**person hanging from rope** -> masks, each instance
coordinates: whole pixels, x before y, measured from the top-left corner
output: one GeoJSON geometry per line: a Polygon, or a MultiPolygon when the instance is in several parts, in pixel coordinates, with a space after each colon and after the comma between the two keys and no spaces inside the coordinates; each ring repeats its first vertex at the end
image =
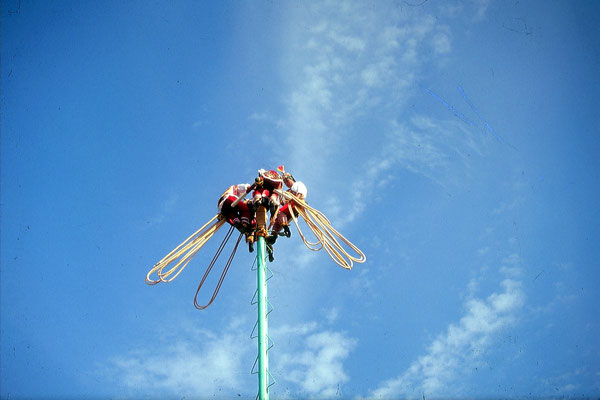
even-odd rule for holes
{"type": "MultiPolygon", "coordinates": [[[[275,190],[281,190],[283,186],[282,178],[277,171],[260,169],[253,185],[254,190],[252,203],[256,218],[257,235],[261,235],[268,239],[266,212],[268,209],[272,220],[276,216],[280,203],[279,196],[275,190]]],[[[270,263],[274,260],[273,249],[271,245],[266,245],[270,263]]]]}
{"type": "Polygon", "coordinates": [[[244,195],[249,192],[253,187],[249,184],[241,184],[230,186],[219,199],[218,206],[221,218],[223,218],[241,232],[245,234],[246,241],[248,244],[250,253],[254,250],[253,246],[254,238],[253,232],[255,227],[255,222],[252,217],[252,211],[249,206],[248,202],[241,199],[237,201],[239,197],[244,195]],[[254,227],[251,223],[254,222],[254,227]]]}
{"type": "MultiPolygon", "coordinates": [[[[293,200],[283,204],[279,209],[273,225],[273,229],[271,233],[269,243],[274,244],[279,234],[287,237],[291,237],[291,232],[289,228],[289,221],[292,217],[290,210],[291,209],[295,210],[296,205],[293,200]],[[283,227],[283,233],[280,232],[283,227]]],[[[306,199],[307,193],[307,189],[304,183],[300,181],[296,181],[292,174],[285,172],[284,167],[280,166],[278,169],[283,173],[283,181],[288,189],[287,191],[293,194],[303,200],[306,199]]]]}

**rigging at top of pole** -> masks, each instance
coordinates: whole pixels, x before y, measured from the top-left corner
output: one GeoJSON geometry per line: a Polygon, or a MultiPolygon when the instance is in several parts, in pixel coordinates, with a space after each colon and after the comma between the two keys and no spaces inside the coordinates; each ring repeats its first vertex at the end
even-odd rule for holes
{"type": "Polygon", "coordinates": [[[270,262],[274,262],[274,246],[279,236],[292,237],[289,226],[292,220],[305,247],[313,251],[324,249],[335,263],[349,271],[355,263],[364,263],[367,259],[363,252],[334,228],[328,218],[320,211],[309,205],[306,201],[308,190],[304,183],[295,179],[282,165],[275,170],[260,169],[252,184],[244,183],[230,186],[219,198],[216,206],[220,212],[152,267],[146,277],[146,284],[153,285],[163,282],[170,282],[178,276],[198,252],[225,224],[229,224],[229,229],[198,286],[194,300],[196,308],[203,309],[209,306],[215,299],[236,253],[240,240],[244,237],[250,253],[254,251],[254,244],[260,235],[265,238],[268,257],[270,262]],[[220,255],[235,230],[240,233],[209,302],[203,306],[197,300],[199,292],[220,255]],[[302,220],[314,237],[309,239],[299,225],[302,220]],[[251,198],[245,199],[251,193],[251,198]]]}

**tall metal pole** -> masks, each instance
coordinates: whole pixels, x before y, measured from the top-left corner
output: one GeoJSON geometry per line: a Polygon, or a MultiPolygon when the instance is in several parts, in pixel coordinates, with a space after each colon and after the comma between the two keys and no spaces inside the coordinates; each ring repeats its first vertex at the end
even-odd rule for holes
{"type": "Polygon", "coordinates": [[[267,355],[268,343],[267,304],[267,290],[266,277],[265,254],[266,254],[265,239],[263,236],[258,236],[257,263],[257,276],[258,298],[258,366],[259,388],[259,400],[269,400],[268,387],[268,353],[267,355]]]}

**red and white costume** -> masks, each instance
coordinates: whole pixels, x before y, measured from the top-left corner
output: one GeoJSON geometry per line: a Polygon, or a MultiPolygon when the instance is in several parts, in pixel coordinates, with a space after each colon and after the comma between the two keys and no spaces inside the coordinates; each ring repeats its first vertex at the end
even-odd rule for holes
{"type": "MultiPolygon", "coordinates": [[[[275,226],[276,231],[278,231],[282,225],[287,225],[289,220],[292,218],[290,208],[294,208],[295,205],[293,200],[285,203],[279,210],[277,220],[275,226]]],[[[303,182],[299,181],[295,181],[291,187],[288,191],[301,199],[305,199],[307,195],[307,189],[303,182]]],[[[298,214],[295,212],[293,213],[296,215],[298,214]]]]}
{"type": "Polygon", "coordinates": [[[272,210],[279,205],[279,196],[275,191],[276,189],[281,190],[283,186],[283,180],[277,171],[266,171],[262,169],[258,171],[259,176],[255,184],[255,189],[253,193],[253,202],[255,207],[261,204],[266,205],[268,204],[272,210]]]}
{"type": "Polygon", "coordinates": [[[307,198],[307,188],[303,182],[299,181],[295,181],[289,191],[295,195],[303,199],[307,198]]]}
{"type": "Polygon", "coordinates": [[[237,184],[239,185],[234,185],[228,188],[219,199],[218,206],[219,211],[227,220],[231,224],[240,223],[243,225],[249,225],[251,221],[251,212],[247,204],[241,199],[236,206],[232,208],[232,205],[237,199],[241,195],[245,194],[251,186],[248,184],[237,184]]]}

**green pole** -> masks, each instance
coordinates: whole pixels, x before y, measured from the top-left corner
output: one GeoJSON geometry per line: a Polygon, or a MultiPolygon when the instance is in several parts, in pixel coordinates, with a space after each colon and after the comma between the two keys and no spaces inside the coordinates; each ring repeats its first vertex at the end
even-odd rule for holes
{"type": "Polygon", "coordinates": [[[257,263],[257,276],[258,298],[258,366],[259,388],[259,400],[269,400],[268,389],[268,357],[267,353],[268,343],[268,327],[266,314],[267,312],[267,290],[266,277],[265,254],[266,253],[265,240],[264,236],[258,236],[257,263]]]}

